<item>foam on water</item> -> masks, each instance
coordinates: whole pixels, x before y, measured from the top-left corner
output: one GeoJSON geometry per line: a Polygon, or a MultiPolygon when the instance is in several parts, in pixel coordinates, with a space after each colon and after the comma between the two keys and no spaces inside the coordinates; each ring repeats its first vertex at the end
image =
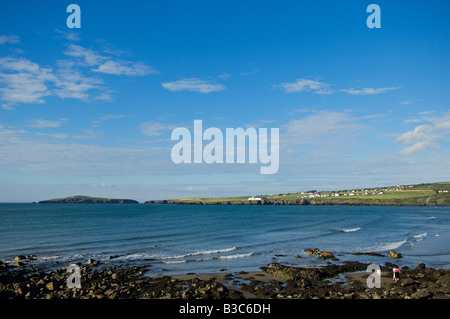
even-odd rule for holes
{"type": "Polygon", "coordinates": [[[351,232],[355,232],[361,230],[361,229],[359,226],[358,228],[344,229],[342,229],[342,231],[347,233],[351,232]]]}

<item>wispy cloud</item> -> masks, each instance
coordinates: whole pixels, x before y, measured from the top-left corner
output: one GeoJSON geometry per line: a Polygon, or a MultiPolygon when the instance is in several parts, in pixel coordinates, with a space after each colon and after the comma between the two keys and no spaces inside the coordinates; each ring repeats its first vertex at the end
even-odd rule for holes
{"type": "Polygon", "coordinates": [[[404,120],[404,123],[418,123],[422,122],[422,119],[418,119],[417,118],[413,119],[408,119],[404,120]]]}
{"type": "Polygon", "coordinates": [[[289,121],[283,128],[284,139],[290,146],[301,145],[314,145],[334,143],[338,138],[347,143],[344,139],[350,136],[358,135],[367,128],[365,125],[361,124],[358,118],[353,117],[348,113],[324,111],[322,111],[306,116],[301,119],[289,121]]]}
{"type": "Polygon", "coordinates": [[[19,37],[14,35],[0,35],[0,45],[7,44],[12,44],[19,43],[19,37]]]}
{"type": "Polygon", "coordinates": [[[77,58],[77,63],[83,66],[94,67],[90,71],[101,73],[115,75],[138,76],[144,76],[150,74],[158,73],[147,65],[142,62],[133,62],[116,59],[108,56],[105,56],[96,51],[79,46],[80,45],[71,44],[67,50],[63,52],[70,57],[77,58]]]}
{"type": "Polygon", "coordinates": [[[207,93],[216,92],[220,91],[225,90],[225,86],[221,84],[217,84],[209,81],[202,80],[198,78],[190,78],[186,79],[183,79],[171,82],[165,82],[161,85],[166,89],[170,91],[192,91],[202,93],[207,93]]]}
{"type": "Polygon", "coordinates": [[[26,131],[7,127],[0,124],[0,148],[2,152],[0,159],[0,166],[25,172],[59,174],[65,176],[105,176],[155,174],[167,174],[173,166],[171,161],[167,161],[168,148],[152,147],[108,147],[77,142],[73,142],[68,138],[77,139],[82,142],[86,138],[93,138],[87,130],[85,136],[69,136],[65,133],[41,134],[39,135],[53,138],[47,142],[29,136],[26,131]]]}
{"type": "MultiPolygon", "coordinates": [[[[402,134],[396,138],[396,142],[400,142],[404,144],[409,145],[401,150],[399,154],[407,155],[433,148],[439,148],[439,141],[443,140],[445,136],[450,135],[450,112],[448,112],[440,117],[429,117],[419,121],[427,121],[429,123],[417,126],[413,129],[402,134]]],[[[408,123],[415,123],[411,121],[408,123]]]]}
{"type": "Polygon", "coordinates": [[[430,139],[435,139],[435,136],[432,135],[433,131],[433,126],[431,125],[421,125],[416,127],[412,130],[405,133],[404,133],[397,138],[397,141],[404,142],[402,143],[410,144],[415,143],[425,138],[430,139]]]}
{"type": "Polygon", "coordinates": [[[70,136],[68,134],[64,133],[37,133],[38,136],[44,136],[59,139],[66,139],[70,136]]]}
{"type": "Polygon", "coordinates": [[[178,126],[172,124],[168,124],[156,122],[145,122],[139,126],[139,128],[145,136],[159,136],[164,133],[163,132],[163,131],[176,129],[175,128],[178,126]]]}
{"type": "Polygon", "coordinates": [[[19,103],[44,103],[43,97],[52,94],[47,84],[56,79],[51,68],[42,67],[37,64],[32,62],[25,58],[5,57],[0,59],[0,86],[1,99],[8,105],[19,103]]]}
{"type": "Polygon", "coordinates": [[[71,57],[78,58],[77,63],[84,66],[93,66],[98,65],[106,59],[106,58],[101,55],[97,52],[94,51],[75,44],[70,44],[67,50],[62,53],[66,54],[66,55],[71,57]]]}
{"type": "Polygon", "coordinates": [[[259,128],[271,123],[275,122],[275,120],[260,120],[250,124],[245,124],[244,127],[247,128],[251,127],[255,128],[259,128]]]}
{"type": "Polygon", "coordinates": [[[91,126],[94,127],[98,127],[103,123],[111,120],[120,119],[128,117],[127,115],[121,114],[105,114],[97,119],[91,121],[91,126]]]}
{"type": "Polygon", "coordinates": [[[62,119],[55,121],[51,120],[37,119],[32,121],[27,125],[30,127],[35,128],[39,128],[43,129],[48,128],[57,128],[64,124],[66,121],[66,119],[62,119]]]}
{"type": "Polygon", "coordinates": [[[73,42],[77,42],[80,41],[80,37],[78,32],[74,31],[64,31],[57,29],[55,29],[55,32],[59,34],[59,37],[73,42]]]}
{"type": "MultiPolygon", "coordinates": [[[[13,105],[22,104],[45,103],[44,97],[55,95],[63,99],[70,98],[81,100],[86,102],[95,100],[106,101],[112,101],[111,90],[105,87],[101,74],[107,74],[121,76],[136,76],[140,77],[157,72],[143,62],[134,62],[121,60],[71,43],[63,53],[69,58],[55,61],[55,67],[42,66],[26,58],[9,56],[0,58],[0,92],[1,108],[7,110],[13,110],[13,105]],[[82,68],[88,68],[94,74],[86,74],[86,69],[82,68]]],[[[18,38],[14,36],[0,36],[0,44],[17,42],[18,38]]],[[[76,40],[75,36],[64,31],[56,30],[62,36],[76,40]]]]}
{"type": "Polygon", "coordinates": [[[357,95],[372,95],[386,93],[384,92],[400,89],[397,87],[388,87],[384,88],[368,88],[354,89],[354,88],[339,90],[343,92],[344,92],[348,94],[357,95]]]}
{"type": "Polygon", "coordinates": [[[290,83],[282,83],[278,85],[283,88],[286,93],[292,93],[297,92],[312,91],[317,94],[330,94],[334,92],[328,89],[329,84],[313,80],[302,78],[290,83]]]}
{"type": "Polygon", "coordinates": [[[137,62],[138,63],[133,63],[126,61],[116,61],[108,60],[91,71],[102,73],[115,75],[138,76],[144,76],[150,74],[157,72],[153,70],[148,66],[143,63],[137,62]]]}
{"type": "Polygon", "coordinates": [[[329,95],[333,94],[337,92],[341,92],[353,95],[372,95],[386,93],[384,92],[400,89],[397,87],[373,88],[368,87],[357,89],[353,88],[347,89],[330,89],[330,84],[328,83],[318,81],[304,78],[300,78],[293,82],[285,82],[274,86],[283,88],[286,93],[307,92],[309,91],[318,94],[329,95]]]}
{"type": "Polygon", "coordinates": [[[87,101],[94,95],[93,90],[97,91],[98,94],[103,94],[101,85],[103,84],[103,79],[92,77],[84,75],[81,71],[74,66],[74,62],[66,60],[61,60],[57,62],[58,67],[55,73],[55,82],[54,80],[55,88],[54,93],[61,98],[72,98],[87,101]]]}
{"type": "Polygon", "coordinates": [[[405,148],[400,151],[400,154],[405,155],[407,155],[432,148],[438,147],[439,146],[435,143],[428,141],[419,141],[421,142],[417,142],[405,148]]]}

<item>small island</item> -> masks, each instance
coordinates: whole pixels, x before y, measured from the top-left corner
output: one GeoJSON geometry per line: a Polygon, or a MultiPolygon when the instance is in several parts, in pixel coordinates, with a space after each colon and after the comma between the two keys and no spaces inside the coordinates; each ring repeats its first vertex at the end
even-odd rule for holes
{"type": "Polygon", "coordinates": [[[94,197],[78,195],[68,197],[52,199],[49,200],[39,201],[39,204],[52,204],[56,203],[73,204],[138,204],[139,202],[135,200],[130,199],[112,198],[106,198],[94,197]]]}

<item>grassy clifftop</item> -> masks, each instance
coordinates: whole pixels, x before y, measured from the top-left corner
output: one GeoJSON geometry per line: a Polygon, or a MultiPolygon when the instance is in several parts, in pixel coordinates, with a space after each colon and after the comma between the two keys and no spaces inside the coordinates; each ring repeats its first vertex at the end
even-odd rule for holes
{"type": "Polygon", "coordinates": [[[450,182],[435,183],[408,185],[401,185],[371,188],[353,189],[334,191],[317,191],[313,190],[304,192],[283,194],[246,196],[234,197],[210,198],[190,198],[147,201],[146,204],[176,204],[231,205],[394,205],[417,206],[450,206],[450,182]]]}
{"type": "Polygon", "coordinates": [[[106,203],[113,204],[136,204],[139,202],[131,199],[109,198],[92,197],[88,196],[76,195],[77,196],[72,196],[63,198],[59,198],[41,201],[38,202],[41,203],[74,203],[78,204],[83,203],[108,204],[106,203]]]}

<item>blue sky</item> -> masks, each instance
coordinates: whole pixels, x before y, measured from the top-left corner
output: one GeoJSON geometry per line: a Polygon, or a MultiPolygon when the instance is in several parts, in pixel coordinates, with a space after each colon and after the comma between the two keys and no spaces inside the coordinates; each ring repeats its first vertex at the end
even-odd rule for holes
{"type": "Polygon", "coordinates": [[[0,202],[32,201],[78,194],[133,198],[141,201],[166,198],[266,194],[302,191],[312,189],[326,190],[450,180],[449,141],[450,133],[449,80],[450,40],[449,1],[443,1],[263,1],[131,1],[126,3],[109,1],[18,1],[0,3],[0,202]],[[170,140],[172,130],[179,126],[192,129],[194,120],[202,120],[204,128],[280,128],[280,168],[276,175],[260,175],[260,164],[173,164],[170,155],[174,141],[170,140]],[[366,7],[373,2],[381,7],[381,29],[368,29],[366,7]],[[68,29],[66,8],[72,2],[81,7],[81,29],[68,29]]]}

